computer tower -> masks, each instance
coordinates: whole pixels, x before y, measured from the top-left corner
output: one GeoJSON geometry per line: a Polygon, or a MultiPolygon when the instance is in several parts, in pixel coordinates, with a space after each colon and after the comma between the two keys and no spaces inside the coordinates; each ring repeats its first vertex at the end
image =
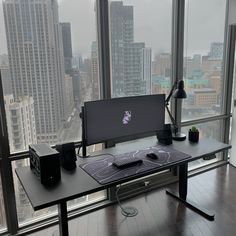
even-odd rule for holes
{"type": "Polygon", "coordinates": [[[58,182],[61,178],[60,161],[60,157],[58,151],[57,151],[49,146],[48,144],[43,143],[41,144],[33,144],[29,145],[30,166],[31,169],[36,175],[40,180],[43,185],[52,185],[58,182]]]}

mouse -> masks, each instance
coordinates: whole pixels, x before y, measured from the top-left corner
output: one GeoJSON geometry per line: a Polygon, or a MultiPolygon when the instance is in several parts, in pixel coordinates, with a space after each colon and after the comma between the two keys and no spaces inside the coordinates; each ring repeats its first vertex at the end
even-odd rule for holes
{"type": "Polygon", "coordinates": [[[148,157],[152,159],[158,159],[158,158],[157,154],[153,153],[148,153],[147,152],[146,157],[148,157]]]}

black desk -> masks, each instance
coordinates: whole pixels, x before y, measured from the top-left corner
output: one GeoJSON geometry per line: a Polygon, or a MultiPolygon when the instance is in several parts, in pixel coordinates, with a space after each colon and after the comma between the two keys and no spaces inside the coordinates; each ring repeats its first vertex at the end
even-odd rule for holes
{"type": "MultiPolygon", "coordinates": [[[[151,174],[151,172],[131,177],[114,182],[110,184],[106,184],[102,185],[97,182],[79,167],[78,166],[74,173],[70,173],[64,170],[62,170],[61,182],[51,188],[43,186],[32,172],[29,167],[16,168],[16,173],[29,199],[34,210],[42,209],[53,205],[58,204],[59,216],[59,221],[60,235],[66,236],[69,235],[68,230],[67,207],[66,202],[70,200],[108,188],[146,175],[151,174]]],[[[214,219],[214,215],[200,210],[197,206],[196,210],[194,205],[186,201],[187,195],[187,172],[188,162],[190,162],[221,151],[231,148],[231,146],[212,139],[207,139],[200,139],[199,143],[193,144],[188,141],[178,142],[175,141],[170,147],[190,155],[191,157],[181,162],[172,164],[171,163],[154,170],[157,172],[173,167],[179,167],[179,197],[167,191],[167,193],[184,202],[193,209],[204,215],[210,219],[214,219]]],[[[139,142],[134,142],[131,144],[121,144],[114,148],[106,149],[106,153],[118,154],[156,145],[156,139],[152,138],[144,139],[139,142]]],[[[77,166],[81,163],[86,162],[86,160],[80,160],[77,166]]],[[[98,156],[93,158],[99,158],[98,156]]]]}

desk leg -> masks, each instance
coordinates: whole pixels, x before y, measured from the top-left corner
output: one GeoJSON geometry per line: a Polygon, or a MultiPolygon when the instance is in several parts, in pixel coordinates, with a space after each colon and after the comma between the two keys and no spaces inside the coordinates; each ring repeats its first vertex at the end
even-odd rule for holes
{"type": "Polygon", "coordinates": [[[185,205],[191,209],[204,217],[209,220],[213,221],[214,219],[214,214],[203,208],[202,208],[195,203],[187,199],[187,194],[188,168],[188,163],[179,166],[179,195],[171,192],[170,191],[166,191],[167,194],[171,196],[185,204],[185,205]]]}
{"type": "Polygon", "coordinates": [[[67,210],[67,206],[66,202],[61,202],[63,203],[58,204],[58,208],[59,220],[59,226],[60,236],[69,236],[68,225],[67,210]]]}

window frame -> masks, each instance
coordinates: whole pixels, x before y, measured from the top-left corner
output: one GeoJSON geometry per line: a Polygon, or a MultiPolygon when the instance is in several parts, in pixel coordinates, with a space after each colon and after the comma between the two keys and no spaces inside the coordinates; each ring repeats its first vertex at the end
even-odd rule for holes
{"type": "MultiPolygon", "coordinates": [[[[29,157],[28,152],[19,152],[10,154],[9,145],[9,141],[7,135],[7,130],[3,95],[2,84],[0,80],[0,170],[2,181],[2,186],[8,233],[15,234],[20,230],[18,223],[13,179],[11,162],[15,160],[20,160],[29,157]]],[[[230,53],[230,43],[229,36],[230,32],[228,28],[229,20],[231,16],[229,10],[232,3],[230,0],[226,0],[226,10],[224,43],[223,68],[224,72],[223,76],[224,92],[226,96],[224,100],[224,107],[222,115],[200,119],[183,122],[181,122],[181,110],[182,106],[181,102],[172,102],[171,111],[177,122],[179,130],[185,126],[211,121],[223,119],[225,132],[222,136],[222,141],[228,143],[229,141],[230,120],[232,116],[230,108],[231,106],[232,88],[233,78],[231,78],[232,63],[230,53]]],[[[109,0],[96,0],[97,14],[97,29],[98,39],[99,61],[98,59],[99,66],[100,90],[101,98],[111,98],[111,83],[110,78],[111,74],[110,61],[110,48],[106,45],[110,45],[109,38],[109,0]]],[[[184,31],[184,20],[185,0],[172,0],[172,64],[172,83],[174,83],[177,78],[183,78],[183,53],[184,31]]],[[[113,190],[108,190],[110,199],[112,199],[112,194],[113,190]]],[[[224,160],[226,161],[228,157],[228,153],[224,153],[224,160]]],[[[76,142],[76,146],[80,146],[80,142],[76,142]]]]}

